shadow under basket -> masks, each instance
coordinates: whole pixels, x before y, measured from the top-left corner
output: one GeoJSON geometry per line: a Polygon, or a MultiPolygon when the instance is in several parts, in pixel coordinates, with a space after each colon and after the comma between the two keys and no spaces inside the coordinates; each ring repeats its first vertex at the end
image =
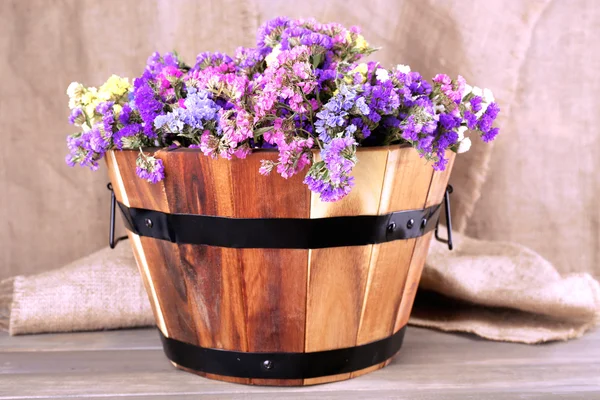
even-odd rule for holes
{"type": "Polygon", "coordinates": [[[276,151],[255,151],[245,159],[214,160],[193,149],[159,150],[153,154],[164,162],[166,178],[157,184],[148,183],[135,175],[137,151],[111,151],[106,155],[111,182],[152,307],[167,356],[177,368],[213,379],[246,384],[286,386],[310,385],[348,379],[385,367],[400,348],[431,239],[438,220],[455,154],[448,152],[449,164],[444,172],[436,172],[413,148],[404,147],[359,148],[354,188],[346,198],[334,203],[321,202],[303,183],[304,172],[287,180],[274,173],[267,178],[258,173],[261,159],[276,160],[276,151]]]}

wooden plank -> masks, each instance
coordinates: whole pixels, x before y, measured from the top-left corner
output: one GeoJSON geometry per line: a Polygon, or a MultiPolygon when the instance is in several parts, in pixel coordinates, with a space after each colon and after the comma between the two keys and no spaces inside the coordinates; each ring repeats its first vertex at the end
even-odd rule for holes
{"type": "MultiPolygon", "coordinates": [[[[410,239],[374,245],[369,266],[369,274],[357,340],[358,345],[382,339],[389,336],[393,333],[397,312],[401,299],[416,239],[410,239]]],[[[427,196],[433,173],[432,167],[421,159],[418,153],[413,148],[398,148],[390,150],[386,168],[379,215],[395,211],[423,208],[427,196]]],[[[385,363],[381,363],[368,369],[353,373],[353,377],[384,367],[385,363]]]]}
{"type": "MultiPolygon", "coordinates": [[[[296,249],[240,249],[235,251],[243,271],[246,320],[246,332],[249,352],[304,352],[306,292],[308,250],[296,249]]],[[[261,159],[277,161],[278,152],[257,152],[242,160],[232,160],[232,174],[236,183],[232,188],[234,196],[234,216],[241,218],[309,218],[310,196],[308,188],[303,183],[303,173],[285,179],[275,173],[268,177],[257,174],[261,159]]],[[[251,383],[258,385],[285,385],[296,386],[302,384],[302,380],[280,380],[252,379],[251,383]]]]}
{"type": "MultiPolygon", "coordinates": [[[[143,181],[136,176],[135,172],[136,166],[135,162],[137,155],[137,151],[109,151],[106,159],[109,173],[116,199],[128,207],[156,208],[164,211],[168,211],[164,189],[152,187],[150,183],[143,181]],[[152,196],[140,196],[146,192],[152,193],[152,196]]],[[[149,248],[144,250],[140,237],[128,231],[129,243],[131,244],[138,268],[152,308],[155,319],[159,328],[167,337],[169,333],[163,312],[150,267],[155,265],[160,259],[149,258],[148,253],[152,254],[157,252],[154,243],[148,243],[149,248]]]]}
{"type": "MultiPolygon", "coordinates": [[[[429,249],[430,241],[434,234],[433,231],[417,239],[410,265],[409,271],[397,316],[394,331],[396,331],[408,323],[414,300],[427,254],[429,249]]],[[[433,175],[425,206],[428,207],[441,203],[445,192],[452,169],[455,157],[453,152],[447,151],[446,155],[449,160],[445,171],[436,171],[433,175]]]]}
{"type": "Polygon", "coordinates": [[[10,336],[4,332],[0,332],[0,353],[9,352],[49,352],[72,351],[94,351],[127,350],[161,350],[162,348],[156,328],[139,328],[122,330],[87,332],[63,333],[55,333],[17,336],[10,336]]]}
{"type": "Polygon", "coordinates": [[[141,342],[147,345],[153,341],[158,348],[159,341],[155,329],[13,337],[0,333],[0,365],[5,369],[0,372],[0,399],[117,397],[142,396],[168,396],[172,398],[205,395],[215,398],[273,398],[277,396],[288,398],[316,397],[321,398],[343,394],[349,399],[364,398],[456,398],[540,399],[551,398],[596,398],[595,394],[600,393],[600,365],[597,361],[600,356],[600,333],[598,329],[578,340],[536,346],[485,341],[470,335],[448,334],[426,329],[409,327],[402,353],[386,368],[360,378],[334,384],[294,388],[269,388],[227,384],[198,377],[172,369],[160,350],[122,351],[136,346],[141,342]],[[74,348],[90,350],[69,351],[74,348]]]}
{"type": "MultiPolygon", "coordinates": [[[[169,244],[172,248],[168,253],[172,258],[168,265],[173,270],[179,270],[182,277],[171,276],[178,282],[185,300],[178,309],[169,310],[175,314],[179,312],[186,317],[195,336],[194,341],[182,336],[187,330],[178,331],[171,336],[178,339],[205,347],[226,349],[240,351],[247,351],[247,345],[243,288],[243,269],[237,255],[236,250],[210,246],[169,244]]],[[[234,200],[232,190],[234,183],[230,161],[221,159],[215,160],[206,157],[196,150],[178,150],[166,152],[162,157],[169,175],[165,178],[165,190],[171,213],[184,213],[206,215],[234,216],[234,200]]],[[[248,379],[225,377],[207,374],[207,377],[238,383],[249,383],[248,379]]],[[[172,290],[167,296],[177,296],[172,290]]]]}
{"type": "MultiPolygon", "coordinates": [[[[447,393],[457,391],[518,393],[522,392],[553,393],[585,391],[600,391],[600,365],[596,363],[577,364],[561,363],[549,365],[537,364],[535,358],[521,364],[501,365],[480,365],[476,363],[430,364],[419,365],[396,363],[366,376],[329,385],[321,385],[313,387],[273,388],[227,384],[205,379],[167,367],[157,371],[154,366],[138,372],[127,360],[121,358],[106,363],[106,368],[113,367],[113,371],[102,371],[89,366],[87,371],[82,369],[62,372],[63,367],[59,372],[0,374],[0,399],[24,397],[72,396],[105,397],[119,395],[139,396],[147,394],[167,394],[171,396],[190,394],[245,396],[253,394],[277,393],[283,397],[295,394],[318,397],[342,391],[368,394],[377,399],[377,393],[384,391],[401,393],[414,392],[426,393],[430,392],[447,393]]],[[[58,367],[58,362],[50,359],[47,366],[48,371],[53,365],[58,367]]],[[[94,364],[98,361],[91,358],[88,363],[94,364]]],[[[155,364],[147,358],[146,365],[155,364]]],[[[460,354],[454,354],[454,359],[460,359],[460,354]]],[[[91,352],[96,355],[101,353],[91,352]]]]}
{"type": "MultiPolygon", "coordinates": [[[[307,311],[305,352],[316,351],[355,346],[362,307],[372,245],[361,246],[320,249],[310,250],[309,255],[309,275],[307,293],[307,311]]],[[[312,194],[310,218],[315,218],[378,213],[388,153],[387,149],[366,149],[359,152],[359,160],[353,172],[355,183],[353,190],[346,198],[334,203],[321,202],[316,194],[312,194]]],[[[304,384],[309,385],[347,379],[351,376],[347,373],[323,378],[305,379],[304,384]]]]}
{"type": "MultiPolygon", "coordinates": [[[[478,340],[465,335],[455,335],[452,342],[437,342],[445,333],[410,327],[402,353],[390,364],[400,368],[426,367],[433,364],[450,369],[462,365],[477,365],[483,368],[509,368],[520,365],[535,364],[541,366],[558,366],[563,364],[578,365],[583,368],[591,364],[599,364],[600,349],[578,341],[533,346],[520,344],[491,342],[478,340]],[[417,345],[416,336],[428,338],[427,347],[417,345]],[[468,351],[474,348],[478,351],[468,351]]],[[[132,349],[122,346],[106,350],[96,347],[90,350],[59,350],[55,348],[51,351],[11,351],[1,352],[0,374],[60,374],[93,372],[98,373],[145,371],[149,372],[172,371],[168,361],[159,346],[158,335],[154,329],[148,332],[156,342],[157,348],[149,349],[142,348],[132,349]]],[[[102,336],[111,336],[111,332],[105,332],[102,336]]],[[[197,379],[191,375],[189,379],[197,379]]]]}
{"type": "MultiPolygon", "coordinates": [[[[516,399],[537,400],[555,399],[566,400],[585,400],[597,398],[599,392],[593,389],[573,388],[578,391],[574,393],[554,392],[547,392],[535,393],[530,391],[526,392],[508,392],[501,393],[495,390],[491,391],[477,391],[465,389],[461,390],[437,390],[425,392],[421,391],[373,390],[362,393],[354,391],[318,392],[318,398],[322,400],[359,400],[384,399],[407,400],[436,400],[440,399],[453,400],[512,400],[516,399]]],[[[210,394],[211,400],[230,399],[256,400],[265,399],[279,399],[284,398],[290,400],[316,398],[315,394],[309,393],[278,393],[230,394],[210,394]]],[[[152,395],[144,394],[143,399],[160,400],[168,400],[174,398],[178,400],[198,400],[198,394],[167,395],[163,394],[152,395]]],[[[11,397],[24,400],[31,399],[54,399],[58,397],[20,397],[11,397]]],[[[70,400],[78,400],[89,399],[89,397],[69,397],[70,400]]],[[[129,397],[129,395],[117,396],[112,398],[129,397]]]]}

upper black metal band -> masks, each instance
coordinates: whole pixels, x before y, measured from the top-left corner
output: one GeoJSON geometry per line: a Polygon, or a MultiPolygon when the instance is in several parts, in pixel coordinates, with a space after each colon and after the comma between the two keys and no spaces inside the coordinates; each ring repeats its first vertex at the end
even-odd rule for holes
{"type": "Polygon", "coordinates": [[[394,334],[386,338],[366,344],[357,346],[323,351],[302,353],[264,352],[241,352],[201,347],[170,338],[165,337],[159,330],[165,353],[170,360],[180,366],[197,371],[207,373],[233,377],[265,379],[303,379],[327,376],[356,371],[384,362],[398,352],[402,344],[406,326],[394,334]]]}
{"type": "Polygon", "coordinates": [[[398,211],[383,215],[365,215],[309,219],[279,218],[249,219],[187,214],[172,214],[138,208],[130,208],[118,202],[128,229],[136,234],[181,244],[196,244],[235,248],[275,248],[310,249],[374,244],[419,237],[435,228],[439,217],[441,204],[419,210],[398,211]]]}

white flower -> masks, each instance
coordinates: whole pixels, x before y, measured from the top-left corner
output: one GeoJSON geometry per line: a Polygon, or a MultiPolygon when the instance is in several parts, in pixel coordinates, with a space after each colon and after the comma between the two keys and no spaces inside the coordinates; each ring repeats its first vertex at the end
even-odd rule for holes
{"type": "Polygon", "coordinates": [[[465,137],[465,135],[464,135],[468,128],[465,126],[460,126],[458,129],[457,134],[458,132],[458,141],[461,142],[465,137]]]}
{"type": "Polygon", "coordinates": [[[389,80],[389,74],[387,70],[382,68],[378,68],[376,71],[376,77],[379,82],[385,82],[389,80]]]}
{"type": "Polygon", "coordinates": [[[464,153],[468,151],[470,149],[471,145],[471,141],[469,138],[465,138],[459,142],[457,150],[457,153],[464,153]]]}
{"type": "Polygon", "coordinates": [[[81,84],[77,82],[72,82],[68,87],[66,92],[69,97],[69,108],[72,109],[76,107],[81,102],[82,96],[85,91],[85,87],[81,84]]]}
{"type": "Polygon", "coordinates": [[[476,86],[474,86],[473,88],[472,86],[471,93],[472,93],[476,96],[482,97],[483,96],[483,92],[482,89],[476,86]]]}
{"type": "Polygon", "coordinates": [[[410,72],[411,72],[411,70],[410,66],[401,64],[398,64],[396,68],[399,72],[406,74],[410,72]]]}
{"type": "Polygon", "coordinates": [[[491,90],[486,88],[484,89],[483,90],[483,98],[485,102],[489,104],[490,103],[494,102],[495,100],[494,96],[491,90]]]}
{"type": "Polygon", "coordinates": [[[465,83],[465,86],[462,96],[463,100],[464,98],[465,97],[472,92],[473,88],[473,87],[468,84],[465,83]]]}
{"type": "Polygon", "coordinates": [[[281,44],[277,44],[273,49],[270,54],[268,54],[265,58],[265,59],[267,66],[271,66],[277,59],[278,56],[281,52],[281,44]]]}

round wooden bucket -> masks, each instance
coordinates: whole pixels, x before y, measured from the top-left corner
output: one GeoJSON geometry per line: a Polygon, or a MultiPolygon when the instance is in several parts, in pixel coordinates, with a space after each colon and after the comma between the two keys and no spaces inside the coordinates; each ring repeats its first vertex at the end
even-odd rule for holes
{"type": "MultiPolygon", "coordinates": [[[[107,153],[109,172],[115,194],[130,230],[128,234],[159,328],[166,354],[176,367],[213,379],[256,385],[309,385],[349,379],[384,367],[400,347],[432,235],[431,225],[437,221],[423,221],[395,212],[416,210],[412,216],[428,216],[442,202],[454,158],[449,152],[450,162],[445,172],[437,172],[411,148],[359,148],[358,162],[354,170],[355,185],[350,195],[336,203],[321,202],[302,182],[302,174],[286,180],[275,174],[267,178],[258,174],[261,159],[276,159],[276,152],[258,151],[241,160],[213,160],[192,149],[160,150],[154,154],[165,163],[166,179],[158,184],[150,184],[135,176],[137,151],[116,151],[107,153]],[[364,245],[317,248],[238,248],[231,246],[179,243],[173,227],[166,226],[175,214],[192,214],[202,222],[190,222],[199,230],[210,229],[198,216],[215,216],[218,221],[230,223],[232,219],[317,219],[366,215],[391,215],[411,230],[387,221],[387,235],[397,228],[410,233],[411,238],[364,245]],[[162,231],[166,237],[152,234],[153,230],[162,231]]],[[[250,236],[250,242],[263,239],[258,233],[250,236]]],[[[343,228],[339,235],[351,236],[343,228]]],[[[356,219],[341,219],[352,224],[356,219]]],[[[264,226],[253,225],[260,231],[264,226]]]]}

